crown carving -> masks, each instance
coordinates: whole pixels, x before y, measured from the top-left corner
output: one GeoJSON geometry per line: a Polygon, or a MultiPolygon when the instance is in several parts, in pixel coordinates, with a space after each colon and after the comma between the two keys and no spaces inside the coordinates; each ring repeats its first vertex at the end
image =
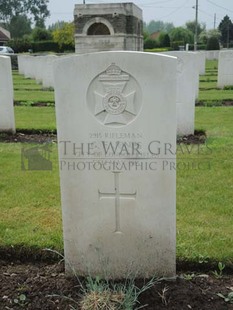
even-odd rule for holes
{"type": "Polygon", "coordinates": [[[121,70],[117,65],[116,67],[115,63],[112,63],[106,70],[106,74],[111,75],[119,75],[121,74],[121,70]]]}

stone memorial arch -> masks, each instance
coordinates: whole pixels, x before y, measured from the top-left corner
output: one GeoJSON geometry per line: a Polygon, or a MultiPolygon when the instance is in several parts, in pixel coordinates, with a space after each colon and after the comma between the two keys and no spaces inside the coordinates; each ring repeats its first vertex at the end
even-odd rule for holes
{"type": "Polygon", "coordinates": [[[103,51],[129,50],[136,51],[143,51],[143,33],[142,10],[133,3],[120,3],[108,4],[103,3],[99,4],[79,4],[75,5],[74,15],[75,27],[75,50],[77,54],[103,51]]]}

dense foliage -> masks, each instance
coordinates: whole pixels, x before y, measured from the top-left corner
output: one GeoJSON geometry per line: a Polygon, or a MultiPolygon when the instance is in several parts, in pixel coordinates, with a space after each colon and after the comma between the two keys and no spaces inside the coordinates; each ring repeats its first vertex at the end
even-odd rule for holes
{"type": "Polygon", "coordinates": [[[61,48],[62,46],[63,45],[70,45],[74,47],[74,23],[63,23],[63,25],[59,28],[55,29],[52,33],[54,42],[56,42],[61,48]]]}
{"type": "Polygon", "coordinates": [[[209,38],[207,42],[207,46],[206,49],[209,50],[219,50],[220,48],[220,46],[218,38],[214,36],[213,36],[209,38]]]}
{"type": "Polygon", "coordinates": [[[28,15],[32,16],[35,22],[39,25],[45,21],[46,17],[50,16],[49,15],[49,12],[47,7],[49,0],[16,0],[18,1],[12,0],[0,0],[0,20],[6,24],[10,23],[11,19],[16,16],[28,15]]]}
{"type": "Polygon", "coordinates": [[[220,40],[224,47],[229,47],[229,42],[230,44],[233,40],[233,24],[231,20],[227,14],[220,23],[218,27],[219,30],[221,34],[220,40]]]}

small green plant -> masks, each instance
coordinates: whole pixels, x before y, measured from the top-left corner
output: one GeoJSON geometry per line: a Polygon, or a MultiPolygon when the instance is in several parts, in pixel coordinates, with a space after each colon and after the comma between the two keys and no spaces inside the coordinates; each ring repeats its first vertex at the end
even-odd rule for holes
{"type": "Polygon", "coordinates": [[[139,303],[138,298],[142,293],[150,288],[155,284],[156,280],[153,278],[141,288],[137,287],[135,284],[135,279],[126,279],[124,283],[116,283],[101,279],[98,276],[94,279],[90,277],[87,277],[86,281],[85,289],[81,288],[83,289],[82,296],[80,303],[80,310],[90,310],[88,309],[96,310],[124,310],[141,309],[142,307],[133,308],[139,303]]]}
{"type": "Polygon", "coordinates": [[[188,281],[192,280],[193,278],[194,280],[195,274],[193,273],[191,274],[183,274],[183,278],[188,281]]]}
{"type": "Polygon", "coordinates": [[[233,291],[229,293],[227,293],[229,294],[224,296],[223,294],[219,293],[216,295],[224,299],[225,302],[233,304],[233,291]]]}
{"type": "Polygon", "coordinates": [[[222,101],[220,100],[205,100],[207,101],[203,102],[203,105],[206,107],[211,107],[222,106],[222,101]]]}
{"type": "Polygon", "coordinates": [[[26,300],[26,296],[25,294],[21,294],[18,296],[13,301],[14,303],[22,307],[26,306],[27,304],[26,300]]]}
{"type": "Polygon", "coordinates": [[[209,257],[201,254],[199,254],[198,257],[198,261],[200,264],[207,263],[208,263],[209,257]]]}
{"type": "Polygon", "coordinates": [[[226,87],[225,85],[223,89],[226,90],[233,90],[233,85],[226,85],[226,87]]]}
{"type": "MultiPolygon", "coordinates": [[[[81,292],[81,299],[79,302],[70,297],[57,295],[49,295],[46,297],[58,297],[62,298],[67,299],[78,305],[78,308],[71,307],[72,310],[131,310],[139,310],[145,306],[135,307],[139,302],[138,298],[141,294],[155,285],[155,283],[159,282],[160,280],[154,277],[144,285],[140,288],[135,285],[135,277],[127,278],[122,284],[121,282],[117,283],[108,280],[102,279],[98,276],[94,278],[90,276],[87,277],[85,283],[81,282],[75,270],[71,264],[67,261],[69,267],[78,281],[81,292]]],[[[64,256],[56,250],[44,249],[58,255],[64,260],[64,256]]]]}
{"type": "Polygon", "coordinates": [[[54,88],[52,87],[44,87],[43,86],[42,91],[54,91],[54,88]]]}
{"type": "Polygon", "coordinates": [[[223,271],[225,268],[225,264],[221,262],[219,262],[218,265],[218,270],[215,270],[213,273],[216,278],[221,278],[223,275],[223,271]]]}

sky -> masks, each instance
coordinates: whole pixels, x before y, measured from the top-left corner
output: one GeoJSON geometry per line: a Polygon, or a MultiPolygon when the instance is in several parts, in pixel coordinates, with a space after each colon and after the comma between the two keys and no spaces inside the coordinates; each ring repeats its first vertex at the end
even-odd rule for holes
{"type": "MultiPolygon", "coordinates": [[[[228,15],[233,22],[233,0],[137,0],[133,1],[129,0],[124,1],[94,0],[86,0],[86,4],[130,2],[133,2],[143,10],[143,20],[148,23],[151,20],[160,20],[164,22],[172,22],[176,27],[185,25],[186,22],[195,20],[195,11],[196,1],[198,1],[198,21],[206,24],[207,29],[213,29],[214,27],[215,13],[216,15],[216,29],[219,24],[225,15],[228,15]]],[[[46,24],[47,26],[58,21],[73,21],[73,13],[75,4],[82,4],[84,0],[49,0],[48,8],[50,12],[51,16],[47,19],[46,24]]]]}

